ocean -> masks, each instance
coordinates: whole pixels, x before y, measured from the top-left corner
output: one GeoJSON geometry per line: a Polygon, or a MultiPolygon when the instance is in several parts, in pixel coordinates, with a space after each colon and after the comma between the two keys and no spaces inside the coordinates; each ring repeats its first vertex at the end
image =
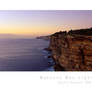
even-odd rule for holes
{"type": "Polygon", "coordinates": [[[44,48],[47,48],[49,45],[49,41],[47,41],[40,39],[0,39],[0,71],[54,71],[53,66],[53,60],[50,58],[47,57],[50,55],[50,52],[45,51],[44,48]]]}

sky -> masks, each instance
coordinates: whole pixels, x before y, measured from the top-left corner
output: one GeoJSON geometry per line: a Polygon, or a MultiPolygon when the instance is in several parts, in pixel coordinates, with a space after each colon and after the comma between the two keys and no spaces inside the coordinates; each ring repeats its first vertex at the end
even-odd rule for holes
{"type": "Polygon", "coordinates": [[[8,10],[10,11],[6,10],[5,12],[5,10],[1,10],[0,13],[0,37],[2,37],[2,35],[9,37],[8,36],[8,35],[12,37],[29,37],[27,38],[39,36],[52,34],[58,31],[63,31],[68,30],[66,31],[73,29],[88,28],[92,27],[92,11],[90,10],[43,10],[45,11],[41,10],[30,10],[26,11],[28,10],[22,11],[24,10],[18,10],[14,11],[8,10]]]}

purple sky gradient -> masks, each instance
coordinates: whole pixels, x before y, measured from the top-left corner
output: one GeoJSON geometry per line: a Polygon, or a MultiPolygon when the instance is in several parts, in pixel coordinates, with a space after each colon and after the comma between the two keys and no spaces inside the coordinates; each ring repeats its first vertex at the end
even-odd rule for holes
{"type": "MultiPolygon", "coordinates": [[[[90,10],[55,10],[51,11],[53,10],[49,11],[51,10],[48,11],[44,10],[46,11],[38,10],[40,11],[36,10],[35,11],[29,10],[31,11],[0,11],[0,28],[7,27],[7,28],[9,27],[13,27],[13,26],[17,28],[18,27],[23,28],[21,27],[27,28],[27,27],[30,29],[26,31],[31,31],[29,30],[33,28],[31,27],[35,27],[39,29],[38,31],[36,28],[36,30],[32,30],[36,32],[37,31],[37,32],[39,31],[40,32],[40,28],[43,27],[44,27],[43,31],[44,31],[44,35],[46,32],[46,34],[50,32],[50,30],[52,34],[53,33],[60,30],[67,30],[74,29],[83,28],[87,28],[92,27],[92,11],[90,10]],[[46,29],[47,27],[47,30],[45,30],[46,29]],[[54,29],[56,30],[53,30],[54,29]]],[[[13,33],[13,29],[12,32],[10,33],[13,33]]],[[[8,28],[7,30],[9,30],[8,28]]],[[[41,31],[42,33],[42,30],[41,31]]]]}

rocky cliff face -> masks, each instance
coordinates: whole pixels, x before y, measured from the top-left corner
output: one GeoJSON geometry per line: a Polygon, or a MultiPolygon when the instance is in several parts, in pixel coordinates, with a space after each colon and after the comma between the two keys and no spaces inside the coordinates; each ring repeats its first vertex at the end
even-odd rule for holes
{"type": "Polygon", "coordinates": [[[59,71],[57,70],[63,71],[61,70],[72,71],[91,71],[92,69],[92,36],[78,35],[71,35],[65,32],[59,32],[61,33],[57,33],[51,36],[49,49],[52,51],[52,56],[55,62],[55,70],[59,71]]]}
{"type": "Polygon", "coordinates": [[[35,38],[40,39],[49,40],[50,38],[50,36],[40,36],[35,38]]]}

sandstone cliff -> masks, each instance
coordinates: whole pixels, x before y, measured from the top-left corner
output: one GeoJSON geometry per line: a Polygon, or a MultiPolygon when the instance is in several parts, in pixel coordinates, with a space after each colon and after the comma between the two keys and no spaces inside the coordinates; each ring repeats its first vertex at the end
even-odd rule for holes
{"type": "Polygon", "coordinates": [[[50,36],[38,36],[40,37],[36,37],[36,39],[40,39],[49,40],[50,38],[50,36]]]}
{"type": "MultiPolygon", "coordinates": [[[[61,70],[72,71],[91,71],[92,69],[92,36],[90,36],[87,34],[88,35],[83,34],[83,30],[82,33],[82,35],[80,35],[81,30],[78,34],[76,32],[79,32],[77,31],[75,31],[75,34],[74,31],[72,32],[62,32],[56,33],[51,36],[49,49],[52,51],[52,56],[55,62],[55,70],[59,71],[57,70],[63,71],[61,70]]],[[[90,34],[91,31],[92,33],[92,28],[89,30],[91,30],[90,32],[86,30],[86,32],[90,34]]]]}

